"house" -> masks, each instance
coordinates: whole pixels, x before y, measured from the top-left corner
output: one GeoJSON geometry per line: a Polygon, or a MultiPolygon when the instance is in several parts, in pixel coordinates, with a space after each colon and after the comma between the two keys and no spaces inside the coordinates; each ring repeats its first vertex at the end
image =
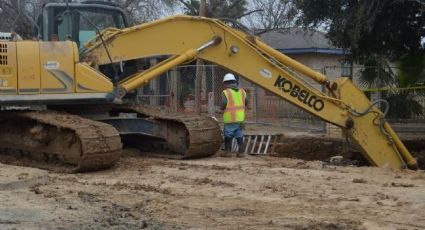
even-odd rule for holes
{"type": "Polygon", "coordinates": [[[351,65],[346,60],[346,51],[345,51],[330,44],[330,42],[326,37],[324,33],[316,30],[305,30],[301,28],[291,28],[291,29],[280,31],[271,31],[261,35],[261,39],[274,48],[309,67],[328,76],[328,78],[332,80],[343,75],[349,75],[349,69],[346,69],[351,65]]]}

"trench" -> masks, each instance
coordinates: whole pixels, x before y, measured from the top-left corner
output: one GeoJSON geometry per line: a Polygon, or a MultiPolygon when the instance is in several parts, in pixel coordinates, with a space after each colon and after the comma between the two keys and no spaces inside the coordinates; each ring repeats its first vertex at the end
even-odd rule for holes
{"type": "MultiPolygon", "coordinates": [[[[284,136],[276,146],[275,151],[276,156],[282,157],[294,158],[309,161],[322,161],[329,162],[330,158],[336,156],[342,156],[345,162],[342,163],[359,166],[366,166],[370,165],[357,148],[352,144],[343,139],[337,138],[322,137],[304,136],[290,137],[284,136]]],[[[411,139],[407,140],[403,140],[403,142],[409,150],[414,158],[416,158],[420,169],[425,169],[425,140],[419,139],[411,139]]]]}

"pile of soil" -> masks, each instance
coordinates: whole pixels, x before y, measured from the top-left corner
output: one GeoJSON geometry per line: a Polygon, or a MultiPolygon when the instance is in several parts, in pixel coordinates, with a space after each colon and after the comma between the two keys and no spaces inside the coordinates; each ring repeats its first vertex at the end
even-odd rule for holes
{"type": "Polygon", "coordinates": [[[293,158],[312,161],[316,160],[323,161],[329,161],[329,159],[335,156],[342,156],[344,159],[359,162],[356,164],[367,164],[366,160],[356,148],[346,140],[341,139],[318,136],[284,136],[276,146],[275,151],[276,156],[283,157],[293,158]]]}

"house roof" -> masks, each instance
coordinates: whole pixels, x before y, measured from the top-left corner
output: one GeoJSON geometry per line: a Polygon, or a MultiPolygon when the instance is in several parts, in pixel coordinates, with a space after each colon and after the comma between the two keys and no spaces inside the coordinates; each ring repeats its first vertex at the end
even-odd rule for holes
{"type": "Polygon", "coordinates": [[[261,35],[260,34],[261,39],[274,48],[278,50],[283,53],[290,54],[313,53],[320,53],[340,55],[344,55],[345,53],[343,49],[334,46],[330,44],[330,42],[326,37],[324,33],[319,31],[313,30],[305,30],[301,28],[291,28],[287,30],[277,30],[269,31],[261,35]]]}

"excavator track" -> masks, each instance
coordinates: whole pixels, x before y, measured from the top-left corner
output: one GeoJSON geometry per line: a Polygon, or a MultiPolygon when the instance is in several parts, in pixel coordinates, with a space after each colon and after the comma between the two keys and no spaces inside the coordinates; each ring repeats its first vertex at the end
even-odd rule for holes
{"type": "Polygon", "coordinates": [[[169,149],[174,153],[178,154],[176,158],[185,159],[207,157],[215,154],[220,149],[222,142],[222,136],[220,127],[217,121],[212,118],[207,116],[187,114],[175,113],[168,111],[163,108],[155,108],[137,105],[133,106],[119,106],[113,109],[120,111],[132,112],[137,113],[139,117],[144,117],[145,119],[149,119],[157,123],[161,127],[158,135],[166,140],[169,149]]]}
{"type": "MultiPolygon", "coordinates": [[[[94,171],[109,168],[119,159],[122,146],[121,140],[119,134],[115,128],[107,124],[83,118],[77,115],[73,115],[48,110],[46,111],[19,111],[3,112],[0,116],[0,121],[2,125],[0,128],[0,137],[1,153],[12,153],[7,156],[13,156],[18,163],[27,166],[42,168],[58,172],[74,173],[79,172],[94,171]]],[[[3,160],[10,158],[2,157],[3,160]]]]}

